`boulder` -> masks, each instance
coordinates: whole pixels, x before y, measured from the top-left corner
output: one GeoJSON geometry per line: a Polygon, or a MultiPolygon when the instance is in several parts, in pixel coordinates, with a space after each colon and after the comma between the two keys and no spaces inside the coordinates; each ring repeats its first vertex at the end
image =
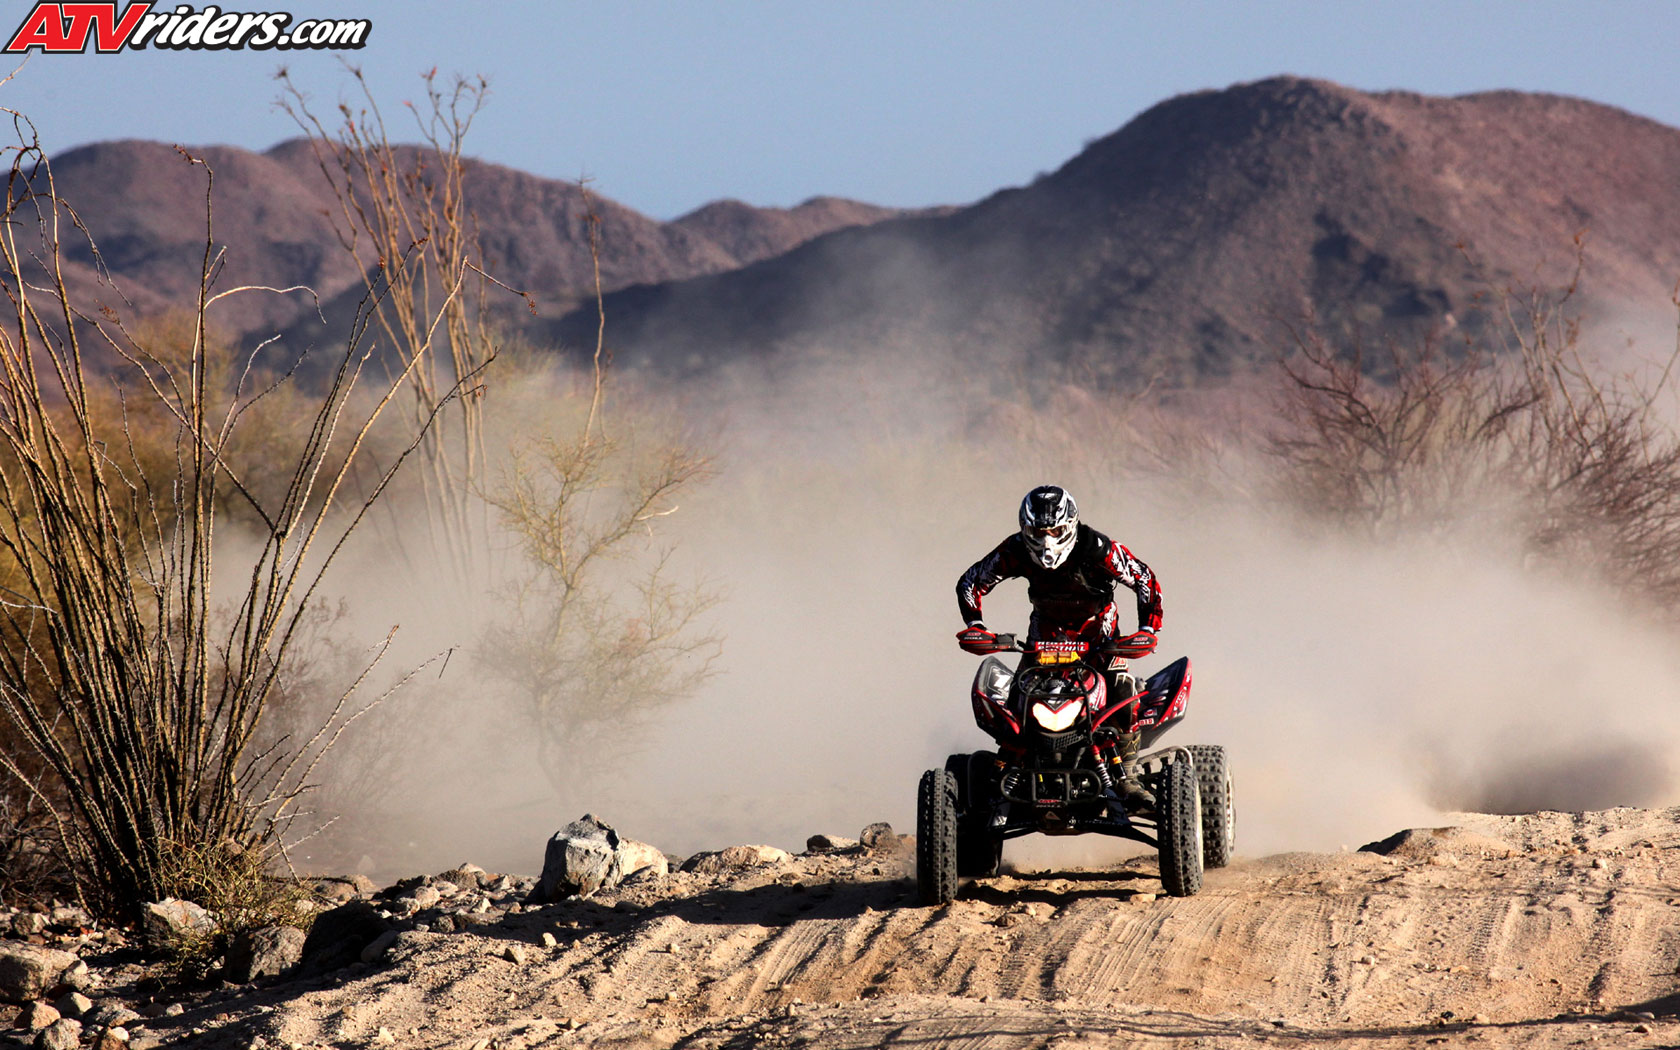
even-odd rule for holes
{"type": "Polygon", "coordinates": [[[669,864],[664,853],[648,843],[630,839],[622,839],[615,865],[620,874],[620,881],[638,873],[650,872],[654,875],[663,876],[669,873],[669,864]]]}
{"type": "Polygon", "coordinates": [[[243,932],[235,937],[229,947],[224,975],[227,980],[240,984],[249,983],[261,977],[279,976],[295,967],[301,961],[306,937],[302,930],[289,926],[271,926],[243,932]]]}
{"type": "Polygon", "coordinates": [[[79,1021],[65,1018],[57,1021],[41,1031],[36,1044],[41,1050],[78,1050],[83,1025],[79,1021]]]}
{"type": "Polygon", "coordinates": [[[22,911],[12,917],[11,923],[13,931],[17,936],[26,937],[35,936],[45,932],[49,925],[49,916],[34,912],[22,911]]]}
{"type": "Polygon", "coordinates": [[[84,1024],[90,1027],[122,1027],[142,1020],[142,1015],[116,1000],[107,1000],[95,1004],[92,1009],[86,1012],[80,1020],[84,1024]]]}
{"type": "Polygon", "coordinates": [[[452,884],[461,889],[478,889],[482,884],[481,879],[486,873],[481,867],[467,862],[454,869],[443,873],[436,877],[438,882],[446,882],[452,884]]]}
{"type": "Polygon", "coordinates": [[[619,836],[615,829],[591,815],[587,814],[553,834],[547,845],[543,870],[533,895],[538,902],[560,900],[572,895],[587,896],[599,890],[617,885],[630,874],[650,868],[663,875],[668,869],[664,854],[652,845],[619,836]]]}
{"type": "Polygon", "coordinates": [[[142,905],[141,914],[142,935],[147,946],[155,950],[171,948],[200,940],[214,932],[216,924],[210,913],[200,906],[189,901],[171,898],[158,902],[149,902],[142,905]]]}
{"type": "Polygon", "coordinates": [[[859,839],[863,847],[874,852],[896,852],[902,848],[902,841],[894,832],[890,824],[878,821],[867,826],[860,832],[859,839]]]}
{"type": "Polygon", "coordinates": [[[359,961],[362,951],[388,929],[389,925],[367,901],[356,900],[324,912],[315,920],[302,947],[301,969],[305,974],[314,975],[332,972],[359,961]]]}
{"type": "Polygon", "coordinates": [[[828,853],[845,851],[857,848],[860,844],[859,840],[826,834],[811,835],[807,840],[806,847],[808,853],[828,853]]]}
{"type": "Polygon", "coordinates": [[[349,876],[320,878],[315,883],[315,892],[326,900],[341,903],[360,897],[372,896],[379,889],[370,878],[361,873],[349,876]]]}
{"type": "Polygon", "coordinates": [[[53,1006],[38,1001],[26,1004],[18,1011],[12,1027],[33,1031],[44,1029],[59,1021],[63,1015],[53,1006]]]}
{"type": "Polygon", "coordinates": [[[97,985],[99,980],[84,960],[78,959],[61,974],[58,980],[58,987],[77,993],[90,993],[97,985]]]}
{"type": "Polygon", "coordinates": [[[102,1029],[92,1043],[93,1050],[129,1050],[131,1037],[129,1032],[126,1028],[119,1026],[112,1026],[102,1029]]]}
{"type": "Polygon", "coordinates": [[[80,960],[73,953],[28,944],[0,943],[0,1000],[19,1004],[41,998],[59,982],[61,976],[80,960]]]}
{"type": "Polygon", "coordinates": [[[387,929],[361,951],[360,956],[360,961],[370,965],[375,964],[382,960],[390,949],[398,941],[399,931],[392,929],[387,929]]]}
{"type": "Polygon", "coordinates": [[[788,853],[778,848],[765,845],[736,845],[723,850],[698,853],[688,858],[683,864],[681,870],[706,874],[718,874],[762,865],[784,863],[792,859],[788,853]]]}
{"type": "Polygon", "coordinates": [[[77,991],[72,990],[64,993],[55,1000],[53,1006],[64,1016],[79,1019],[93,1007],[93,1002],[89,997],[77,991]]]}

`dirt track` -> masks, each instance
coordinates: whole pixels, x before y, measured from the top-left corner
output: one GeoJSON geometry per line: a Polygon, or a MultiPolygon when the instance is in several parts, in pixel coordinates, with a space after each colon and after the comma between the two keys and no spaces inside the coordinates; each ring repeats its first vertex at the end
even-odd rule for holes
{"type": "Polygon", "coordinates": [[[905,856],[817,855],[727,876],[677,874],[576,902],[530,910],[466,934],[406,934],[383,968],[302,992],[285,985],[223,1009],[221,1033],[245,1046],[258,1034],[269,1044],[508,1048],[534,1046],[853,1047],[951,1045],[965,1048],[1286,1045],[1673,1045],[1680,1041],[1680,810],[1613,810],[1600,813],[1456,818],[1456,828],[1402,835],[1389,853],[1290,854],[1233,863],[1192,899],[1159,898],[1151,860],[1139,859],[1114,870],[1021,874],[976,883],[945,909],[914,907],[905,856]]]}

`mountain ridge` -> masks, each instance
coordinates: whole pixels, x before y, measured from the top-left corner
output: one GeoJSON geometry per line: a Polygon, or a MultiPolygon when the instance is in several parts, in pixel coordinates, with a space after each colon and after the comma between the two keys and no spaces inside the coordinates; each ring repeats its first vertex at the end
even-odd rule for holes
{"type": "MultiPolygon", "coordinates": [[[[1585,99],[1501,90],[1448,98],[1401,91],[1368,93],[1321,80],[1284,76],[1166,98],[1027,185],[1002,189],[965,207],[895,209],[820,195],[786,210],[721,199],[664,223],[596,195],[609,340],[619,362],[679,375],[833,355],[947,353],[972,364],[1051,365],[1112,383],[1141,373],[1189,384],[1239,373],[1268,359],[1288,337],[1280,325],[1308,318],[1345,343],[1414,342],[1495,323],[1485,306],[1503,288],[1562,288],[1575,279],[1576,238],[1586,231],[1578,305],[1602,319],[1668,307],[1680,260],[1680,130],[1585,99]]],[[[199,151],[217,172],[216,238],[231,247],[219,285],[312,286],[328,325],[308,297],[241,296],[218,305],[216,321],[247,338],[282,332],[299,345],[329,339],[363,296],[359,270],[335,240],[329,195],[307,140],[290,140],[261,153],[214,146],[199,151]]],[[[203,256],[203,176],[168,145],[125,140],[77,148],[54,159],[61,192],[79,208],[129,300],[116,308],[141,313],[190,304],[203,256]]],[[[597,321],[584,197],[578,186],[471,159],[467,187],[491,272],[534,295],[538,316],[509,308],[504,319],[540,345],[592,348],[597,321]]],[[[85,251],[72,258],[72,286],[106,298],[85,251]]]]}

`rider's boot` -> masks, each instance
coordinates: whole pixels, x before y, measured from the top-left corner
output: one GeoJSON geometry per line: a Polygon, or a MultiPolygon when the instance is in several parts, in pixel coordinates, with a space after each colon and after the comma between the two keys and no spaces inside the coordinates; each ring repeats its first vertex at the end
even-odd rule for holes
{"type": "Polygon", "coordinates": [[[1152,809],[1156,803],[1155,797],[1142,783],[1141,768],[1136,760],[1140,747],[1140,733],[1120,734],[1114,764],[1119,767],[1120,775],[1116,782],[1116,788],[1126,809],[1130,812],[1152,809]]]}

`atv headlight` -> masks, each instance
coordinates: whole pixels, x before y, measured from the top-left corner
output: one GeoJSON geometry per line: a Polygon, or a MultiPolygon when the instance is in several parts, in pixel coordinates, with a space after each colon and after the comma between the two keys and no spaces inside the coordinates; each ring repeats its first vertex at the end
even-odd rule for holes
{"type": "Polygon", "coordinates": [[[1047,731],[1056,732],[1065,730],[1072,725],[1078,716],[1081,704],[1077,702],[1068,704],[1058,711],[1053,711],[1042,702],[1035,702],[1030,709],[1035,721],[1047,731]]]}

